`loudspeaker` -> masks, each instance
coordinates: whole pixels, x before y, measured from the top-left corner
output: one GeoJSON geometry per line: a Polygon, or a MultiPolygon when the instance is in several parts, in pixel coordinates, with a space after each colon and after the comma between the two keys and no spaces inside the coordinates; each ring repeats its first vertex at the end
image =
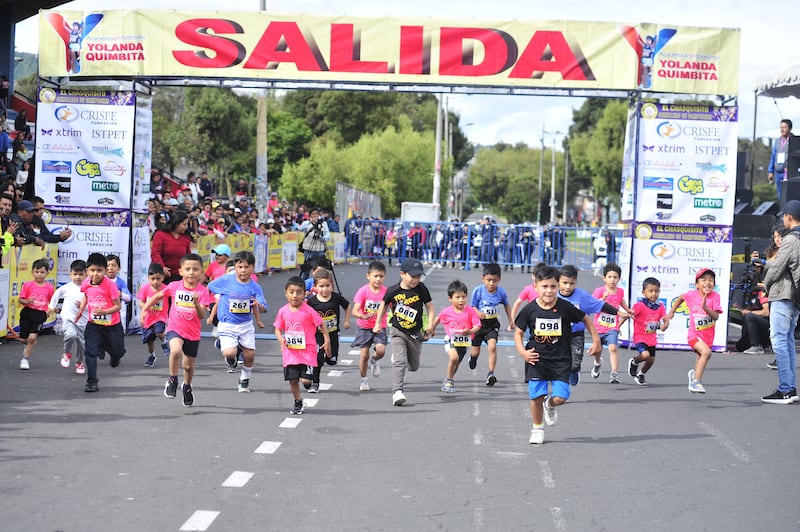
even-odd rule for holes
{"type": "MultiPolygon", "coordinates": [[[[748,202],[742,202],[735,205],[734,211],[734,215],[745,214],[750,214],[754,211],[752,205],[748,202]]],[[[751,200],[752,198],[752,191],[750,191],[751,200]]]]}
{"type": "Polygon", "coordinates": [[[796,199],[800,200],[800,179],[795,178],[784,181],[781,182],[781,200],[780,205],[781,207],[788,201],[792,199],[796,199]]]}
{"type": "Polygon", "coordinates": [[[773,201],[767,201],[762,203],[759,207],[754,210],[752,214],[755,215],[770,215],[775,216],[779,211],[780,207],[778,203],[773,201]]]}
{"type": "Polygon", "coordinates": [[[746,181],[746,172],[747,168],[748,152],[740,151],[737,154],[736,181],[736,185],[737,195],[738,197],[739,191],[747,188],[746,181]]]}
{"type": "Polygon", "coordinates": [[[753,202],[754,196],[754,192],[750,189],[736,189],[736,204],[742,203],[746,203],[748,204],[753,202]]]}
{"type": "Polygon", "coordinates": [[[739,214],[734,216],[733,229],[733,233],[736,239],[740,238],[759,239],[770,239],[776,220],[774,216],[767,215],[745,214],[739,214]]]}

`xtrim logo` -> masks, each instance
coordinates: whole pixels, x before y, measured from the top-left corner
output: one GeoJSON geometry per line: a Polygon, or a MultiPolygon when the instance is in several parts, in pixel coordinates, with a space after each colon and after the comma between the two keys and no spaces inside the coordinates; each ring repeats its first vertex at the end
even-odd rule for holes
{"type": "Polygon", "coordinates": [[[650,249],[650,254],[655,258],[662,260],[666,260],[672,258],[675,254],[675,248],[671,243],[660,241],[653,244],[650,249]]]}

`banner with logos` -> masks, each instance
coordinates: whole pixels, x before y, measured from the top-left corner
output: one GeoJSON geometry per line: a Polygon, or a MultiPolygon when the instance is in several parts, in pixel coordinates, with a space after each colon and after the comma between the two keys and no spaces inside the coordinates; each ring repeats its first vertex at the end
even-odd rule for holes
{"type": "Polygon", "coordinates": [[[131,254],[132,258],[130,282],[129,286],[132,296],[131,312],[128,327],[128,332],[137,332],[141,330],[141,314],[139,305],[136,301],[136,297],[141,287],[149,282],[148,275],[148,269],[151,262],[150,247],[150,237],[146,214],[136,213],[132,217],[131,240],[131,254]]]}
{"type": "Polygon", "coordinates": [[[733,29],[587,21],[515,21],[440,20],[425,18],[366,18],[251,12],[124,10],[93,11],[40,10],[39,73],[42,77],[98,78],[183,77],[249,79],[292,82],[379,83],[397,85],[447,85],[528,88],[646,90],[655,92],[732,95],[738,93],[740,30],[733,29]]]}
{"type": "Polygon", "coordinates": [[[4,337],[8,335],[9,310],[10,296],[10,271],[7,267],[0,269],[0,337],[4,337]]]}
{"type": "Polygon", "coordinates": [[[138,212],[147,212],[147,200],[150,196],[149,189],[150,185],[152,158],[152,98],[137,93],[135,109],[135,124],[133,150],[133,196],[131,202],[131,209],[138,212]]]}
{"type": "Polygon", "coordinates": [[[738,140],[737,107],[721,107],[646,103],[641,106],[639,147],[636,220],[641,221],[693,224],[732,225],[734,213],[738,140]]]}
{"type": "Polygon", "coordinates": [[[38,91],[36,149],[36,194],[45,200],[45,204],[53,208],[90,212],[130,209],[132,175],[131,168],[135,111],[133,92],[118,92],[92,89],[74,90],[41,87],[38,91]]]}
{"type": "MultiPolygon", "coordinates": [[[[703,268],[710,268],[715,272],[716,284],[715,291],[720,294],[723,311],[716,325],[713,350],[721,350],[726,348],[732,243],[732,227],[667,224],[655,224],[644,222],[637,222],[632,225],[632,252],[634,259],[630,279],[631,301],[641,297],[641,286],[645,278],[654,277],[661,282],[660,300],[665,306],[668,312],[676,299],[687,291],[695,289],[695,274],[703,268]]],[[[674,318],[666,331],[658,333],[658,347],[668,349],[688,349],[687,340],[689,311],[684,302],[677,310],[674,318]]]]}
{"type": "MultiPolygon", "coordinates": [[[[25,245],[21,247],[12,247],[10,252],[12,256],[9,266],[8,287],[9,303],[7,333],[17,335],[19,331],[19,317],[23,305],[19,305],[18,298],[24,283],[33,280],[32,271],[32,265],[37,259],[46,258],[50,263],[51,267],[45,280],[55,288],[60,285],[56,281],[56,272],[61,262],[57,244],[45,244],[44,249],[35,245],[25,245]]],[[[55,314],[49,314],[43,327],[52,327],[55,323],[55,314]]]]}

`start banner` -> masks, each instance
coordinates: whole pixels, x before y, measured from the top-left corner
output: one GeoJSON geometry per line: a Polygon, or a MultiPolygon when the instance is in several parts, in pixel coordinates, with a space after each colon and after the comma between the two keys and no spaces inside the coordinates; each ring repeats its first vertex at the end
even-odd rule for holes
{"type": "Polygon", "coordinates": [[[121,10],[95,11],[53,10],[40,12],[39,74],[44,77],[98,78],[185,77],[247,79],[294,82],[325,82],[530,88],[631,90],[639,88],[655,92],[732,95],[738,91],[740,33],[738,29],[690,27],[628,22],[439,20],[420,18],[356,18],[258,12],[121,10]]]}

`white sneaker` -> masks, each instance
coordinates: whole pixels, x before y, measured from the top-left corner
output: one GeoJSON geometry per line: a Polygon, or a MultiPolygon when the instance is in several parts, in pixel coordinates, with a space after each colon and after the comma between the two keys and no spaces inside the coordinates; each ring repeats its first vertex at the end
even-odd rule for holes
{"type": "Polygon", "coordinates": [[[529,441],[530,444],[544,444],[544,428],[533,428],[531,431],[531,435],[529,441]]]}
{"type": "Polygon", "coordinates": [[[75,371],[77,375],[82,375],[86,373],[86,369],[84,364],[79,362],[75,364],[75,371]]]}
{"type": "Polygon", "coordinates": [[[379,377],[381,373],[381,369],[379,361],[375,360],[372,356],[369,360],[369,365],[372,371],[372,376],[375,377],[379,377]]]}
{"type": "Polygon", "coordinates": [[[550,405],[550,396],[546,396],[544,403],[544,419],[545,423],[549,426],[555,425],[557,421],[558,415],[554,406],[550,405]]]}
{"type": "Polygon", "coordinates": [[[405,403],[407,399],[402,390],[398,390],[394,392],[392,400],[394,406],[401,406],[405,403]]]}
{"type": "Polygon", "coordinates": [[[359,389],[361,391],[369,391],[370,389],[368,382],[369,381],[364,380],[362,381],[361,381],[359,389]]]}
{"type": "Polygon", "coordinates": [[[600,371],[603,363],[603,359],[601,358],[600,358],[598,363],[595,363],[591,371],[591,376],[596,379],[600,377],[601,371],[600,371]]]}
{"type": "Polygon", "coordinates": [[[60,363],[61,367],[66,368],[70,367],[70,363],[72,355],[68,353],[65,352],[62,356],[60,363]]]}
{"type": "Polygon", "coordinates": [[[19,366],[20,370],[28,370],[30,369],[29,360],[26,358],[22,358],[19,366]]]}
{"type": "Polygon", "coordinates": [[[755,355],[764,354],[764,350],[762,346],[751,346],[751,347],[743,351],[744,354],[748,354],[748,355],[752,354],[755,355]]]}

